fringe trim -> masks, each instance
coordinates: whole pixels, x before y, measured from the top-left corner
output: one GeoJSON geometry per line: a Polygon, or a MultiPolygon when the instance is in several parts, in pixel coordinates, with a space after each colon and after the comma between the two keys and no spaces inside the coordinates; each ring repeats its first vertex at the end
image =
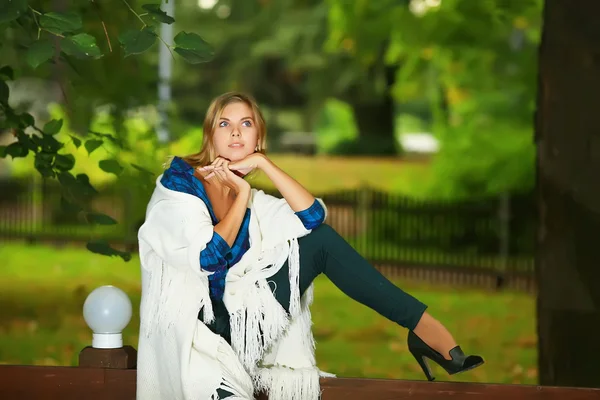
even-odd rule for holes
{"type": "MultiPolygon", "coordinates": [[[[232,350],[228,343],[221,338],[218,350],[217,360],[219,361],[221,367],[222,379],[218,389],[224,390],[234,395],[226,398],[228,400],[244,400],[253,399],[254,388],[252,380],[239,361],[237,357],[232,350]]],[[[217,389],[211,397],[211,400],[220,400],[217,389]]]]}
{"type": "Polygon", "coordinates": [[[325,378],[337,378],[337,376],[336,374],[323,371],[319,370],[319,376],[325,378]]]}
{"type": "MultiPolygon", "coordinates": [[[[148,293],[144,293],[145,301],[145,309],[140,311],[144,319],[144,325],[141,329],[141,333],[147,338],[160,327],[164,328],[158,333],[168,334],[169,328],[175,325],[176,321],[180,314],[181,309],[184,308],[184,296],[168,296],[164,293],[168,293],[172,283],[172,279],[168,274],[166,270],[167,266],[163,261],[160,261],[160,267],[153,270],[145,272],[149,281],[149,289],[148,293]]],[[[198,305],[198,309],[204,308],[203,323],[209,323],[213,321],[215,317],[210,299],[208,295],[202,296],[198,305]]]]}
{"type": "Polygon", "coordinates": [[[152,328],[156,326],[160,321],[160,292],[162,285],[164,270],[164,262],[161,262],[160,268],[156,269],[152,271],[146,270],[147,277],[149,280],[149,292],[146,297],[146,303],[147,310],[142,311],[142,315],[146,315],[150,318],[145,322],[142,334],[147,338],[152,334],[152,328]]]}
{"type": "Polygon", "coordinates": [[[297,239],[293,238],[290,243],[288,260],[290,285],[290,313],[292,318],[298,316],[300,312],[300,302],[299,279],[299,271],[300,267],[299,262],[299,245],[297,239]]]}
{"type": "MultiPolygon", "coordinates": [[[[312,323],[310,308],[313,300],[314,286],[310,286],[301,298],[299,288],[299,271],[300,267],[298,239],[291,239],[288,248],[283,254],[288,260],[290,283],[290,311],[289,315],[276,300],[265,278],[259,279],[245,292],[243,301],[244,307],[231,315],[232,349],[253,381],[256,389],[268,392],[269,400],[318,400],[320,395],[319,375],[320,371],[316,368],[314,354],[315,342],[311,331],[312,323]],[[304,367],[295,369],[278,363],[276,355],[274,365],[265,365],[262,361],[271,350],[278,351],[272,347],[280,345],[293,348],[302,353],[305,359],[302,363],[304,367]]],[[[284,364],[292,363],[291,359],[284,364]]]]}
{"type": "Polygon", "coordinates": [[[244,300],[246,307],[231,315],[231,333],[232,347],[242,364],[251,375],[257,367],[257,363],[263,358],[266,348],[270,347],[276,339],[280,337],[290,323],[285,311],[273,296],[265,279],[259,279],[252,289],[248,291],[244,300]]]}
{"type": "Polygon", "coordinates": [[[267,391],[269,400],[319,400],[321,392],[319,381],[319,371],[315,368],[305,369],[294,369],[283,366],[276,366],[267,368],[261,368],[255,379],[257,389],[267,391]]]}
{"type": "Polygon", "coordinates": [[[203,311],[203,319],[202,319],[205,324],[209,324],[213,322],[214,322],[215,318],[214,311],[212,306],[212,302],[208,299],[210,298],[203,297],[200,304],[200,309],[204,310],[203,311]]]}
{"type": "MultiPolygon", "coordinates": [[[[286,330],[290,324],[290,318],[287,313],[275,298],[265,278],[257,280],[255,284],[245,292],[243,303],[245,307],[230,315],[232,347],[247,371],[253,375],[259,361],[263,358],[265,353],[286,330]]],[[[289,269],[291,294],[290,299],[290,313],[293,318],[300,314],[299,277],[299,249],[297,239],[291,239],[287,253],[281,247],[264,253],[259,261],[263,269],[268,268],[274,261],[284,263],[287,257],[289,269]]]]}
{"type": "Polygon", "coordinates": [[[302,300],[303,306],[301,314],[297,317],[300,331],[301,348],[310,355],[310,360],[311,364],[316,365],[315,355],[314,357],[316,345],[312,331],[312,326],[313,322],[310,308],[309,308],[313,298],[314,286],[312,283],[305,293],[305,295],[302,300]]]}

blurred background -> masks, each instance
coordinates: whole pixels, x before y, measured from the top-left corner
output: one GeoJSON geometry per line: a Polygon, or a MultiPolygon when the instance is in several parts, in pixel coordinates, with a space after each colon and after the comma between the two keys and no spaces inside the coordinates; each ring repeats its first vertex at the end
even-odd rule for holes
{"type": "MultiPolygon", "coordinates": [[[[535,228],[533,116],[537,85],[537,49],[540,39],[542,0],[173,0],[162,6],[174,23],[141,0],[82,1],[30,0],[31,12],[20,19],[21,30],[0,20],[0,65],[10,65],[16,73],[7,81],[12,109],[32,115],[39,127],[52,120],[63,120],[55,139],[64,144],[60,152],[73,155],[72,174],[92,188],[71,201],[59,176],[45,174],[35,153],[14,153],[15,131],[7,125],[0,126],[0,238],[0,364],[76,365],[79,351],[91,342],[91,332],[81,317],[85,297],[99,285],[112,284],[124,289],[134,302],[134,316],[124,335],[125,343],[137,346],[140,277],[136,238],[154,182],[168,156],[195,153],[201,144],[203,116],[212,98],[228,90],[246,91],[256,97],[267,119],[269,157],[329,205],[329,223],[392,280],[425,302],[467,351],[484,355],[487,365],[453,378],[435,369],[441,380],[537,384],[534,260],[535,228]],[[80,14],[84,31],[93,36],[103,57],[92,60],[52,51],[45,58],[30,48],[48,29],[35,18],[48,10],[80,14]],[[177,32],[197,33],[208,43],[198,64],[171,45],[177,32]],[[160,40],[135,37],[136,52],[122,31],[151,27],[160,40]]],[[[317,281],[313,316],[319,368],[342,376],[425,379],[405,345],[406,331],[349,299],[324,278],[317,281]]],[[[276,194],[267,178],[259,175],[251,181],[254,186],[276,194]]]]}

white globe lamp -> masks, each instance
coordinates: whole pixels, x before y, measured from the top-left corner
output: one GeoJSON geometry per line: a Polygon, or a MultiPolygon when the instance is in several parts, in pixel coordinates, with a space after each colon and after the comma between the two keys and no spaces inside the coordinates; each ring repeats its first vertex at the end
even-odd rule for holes
{"type": "Polygon", "coordinates": [[[111,349],[123,347],[122,331],[129,324],[132,314],[132,304],[126,293],[120,289],[111,285],[99,287],[92,291],[85,300],[83,308],[83,314],[85,322],[93,332],[92,348],[111,349]]]}

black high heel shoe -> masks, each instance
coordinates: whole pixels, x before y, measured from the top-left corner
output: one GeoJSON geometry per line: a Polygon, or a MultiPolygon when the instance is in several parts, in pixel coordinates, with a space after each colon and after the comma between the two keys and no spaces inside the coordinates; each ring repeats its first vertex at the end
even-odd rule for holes
{"type": "Polygon", "coordinates": [[[448,351],[452,359],[448,360],[418,337],[413,331],[409,331],[407,340],[409,350],[418,362],[429,381],[433,381],[435,379],[432,374],[426,359],[427,358],[435,362],[445,369],[448,374],[451,375],[473,369],[485,363],[482,357],[475,355],[466,356],[463,352],[459,345],[448,351]]]}

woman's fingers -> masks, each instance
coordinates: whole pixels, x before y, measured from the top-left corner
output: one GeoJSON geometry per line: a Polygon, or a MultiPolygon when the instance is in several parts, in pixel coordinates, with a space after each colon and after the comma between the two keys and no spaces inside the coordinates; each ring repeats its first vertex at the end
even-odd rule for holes
{"type": "Polygon", "coordinates": [[[210,179],[216,177],[215,172],[223,169],[222,165],[225,160],[220,157],[218,157],[213,160],[211,164],[203,167],[198,168],[199,171],[204,171],[202,172],[211,171],[208,175],[206,175],[204,179],[210,179]]]}
{"type": "Polygon", "coordinates": [[[198,168],[199,171],[212,171],[216,170],[223,169],[223,167],[219,166],[218,167],[211,165],[207,166],[206,166],[198,168]]]}
{"type": "Polygon", "coordinates": [[[218,157],[209,165],[198,168],[199,171],[210,172],[205,177],[206,180],[215,179],[232,188],[238,187],[240,183],[239,181],[244,178],[237,175],[238,171],[250,170],[253,169],[244,162],[231,163],[226,159],[218,157]]]}
{"type": "Polygon", "coordinates": [[[226,183],[227,177],[226,179],[226,175],[224,171],[225,170],[227,169],[228,161],[224,159],[221,159],[219,164],[215,164],[215,171],[216,175],[220,180],[222,182],[226,183]]]}

